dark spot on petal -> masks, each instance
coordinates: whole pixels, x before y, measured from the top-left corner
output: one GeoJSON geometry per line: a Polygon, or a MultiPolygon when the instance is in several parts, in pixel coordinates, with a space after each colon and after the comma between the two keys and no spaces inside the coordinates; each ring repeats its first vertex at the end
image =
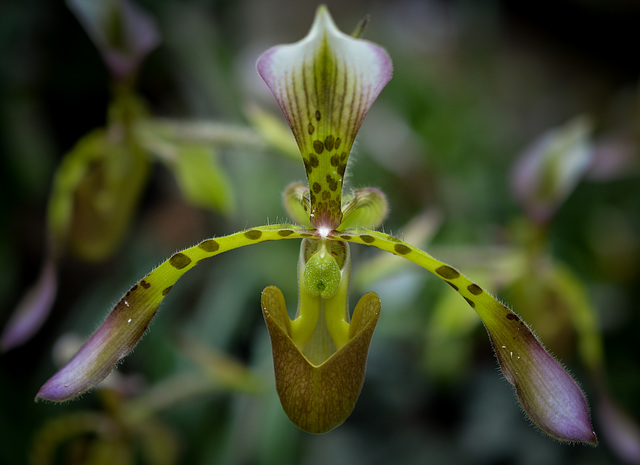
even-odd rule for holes
{"type": "Polygon", "coordinates": [[[141,279],[140,285],[145,289],[149,289],[151,286],[151,284],[147,282],[143,279],[142,281],[141,279]]]}
{"type": "Polygon", "coordinates": [[[214,240],[210,239],[204,241],[199,244],[197,246],[206,252],[212,253],[215,252],[219,249],[219,244],[214,240]]]}
{"type": "Polygon", "coordinates": [[[315,129],[313,125],[314,124],[309,123],[308,126],[308,131],[309,135],[312,135],[313,134],[315,129]]]}
{"type": "Polygon", "coordinates": [[[310,154],[310,160],[309,160],[312,167],[314,168],[319,166],[319,161],[318,157],[314,154],[310,154]]]}
{"type": "Polygon", "coordinates": [[[459,272],[452,268],[452,267],[445,265],[443,265],[436,269],[436,273],[442,277],[446,279],[454,279],[459,277],[459,272]]]}
{"type": "Polygon", "coordinates": [[[314,182],[312,189],[313,189],[314,193],[316,193],[316,194],[320,192],[322,188],[321,189],[321,185],[317,182],[314,182]]]}
{"type": "Polygon", "coordinates": [[[339,137],[335,139],[334,148],[337,150],[339,147],[341,143],[341,138],[339,137]]]}
{"type": "Polygon", "coordinates": [[[321,117],[321,114],[319,110],[316,110],[315,115],[315,119],[318,121],[320,121],[321,117]]]}
{"type": "Polygon", "coordinates": [[[331,165],[335,167],[336,165],[337,167],[339,163],[339,159],[338,155],[334,154],[331,158],[330,161],[331,165]]]}
{"type": "Polygon", "coordinates": [[[520,321],[519,317],[512,313],[508,313],[506,316],[507,319],[518,322],[519,321],[520,321]]]}
{"type": "Polygon", "coordinates": [[[322,195],[322,199],[326,201],[331,197],[331,193],[328,191],[323,191],[322,195]]]}
{"type": "Polygon", "coordinates": [[[189,265],[191,263],[191,259],[186,255],[182,253],[175,253],[169,260],[170,265],[177,269],[182,269],[189,265]]]}
{"type": "Polygon", "coordinates": [[[464,298],[467,302],[472,308],[475,308],[475,302],[474,302],[471,300],[465,297],[464,298]]]}
{"type": "Polygon", "coordinates": [[[129,294],[130,293],[134,291],[138,288],[138,284],[135,284],[127,293],[128,296],[129,294]]]}
{"type": "Polygon", "coordinates": [[[340,176],[340,177],[344,177],[344,174],[346,170],[346,164],[341,164],[338,168],[338,170],[337,171],[340,176]]]}
{"type": "Polygon", "coordinates": [[[244,235],[247,239],[254,240],[258,240],[262,235],[262,231],[256,230],[249,230],[244,233],[244,235]]]}
{"type": "Polygon", "coordinates": [[[395,252],[402,255],[405,255],[411,252],[411,249],[407,246],[403,244],[396,244],[394,247],[395,252]]]}
{"type": "Polygon", "coordinates": [[[333,149],[334,145],[334,139],[333,135],[329,135],[325,138],[324,145],[326,149],[326,150],[330,151],[333,149]]]}
{"type": "Polygon", "coordinates": [[[474,284],[470,284],[467,288],[471,294],[475,295],[479,295],[483,293],[483,290],[478,285],[474,284]]]}
{"type": "Polygon", "coordinates": [[[459,289],[456,285],[448,281],[444,281],[448,284],[455,290],[458,291],[459,289]]]}
{"type": "MultiPolygon", "coordinates": [[[[282,231],[278,231],[278,235],[279,235],[282,237],[286,237],[294,233],[293,232],[292,230],[280,230],[282,231]]],[[[305,207],[306,209],[306,204],[305,207]]]]}
{"type": "Polygon", "coordinates": [[[360,238],[362,241],[369,244],[375,242],[375,238],[373,236],[369,235],[361,235],[360,238]]]}
{"type": "Polygon", "coordinates": [[[340,238],[344,240],[348,240],[347,241],[352,239],[352,236],[348,235],[341,235],[340,238]]]}
{"type": "Polygon", "coordinates": [[[313,145],[314,149],[317,154],[321,154],[323,152],[324,148],[324,144],[319,140],[317,140],[313,142],[313,145]]]}
{"type": "Polygon", "coordinates": [[[347,158],[348,156],[347,152],[342,152],[340,158],[340,160],[344,162],[347,158]]]}
{"type": "Polygon", "coordinates": [[[336,191],[338,186],[338,184],[336,180],[330,175],[327,175],[326,177],[326,181],[331,191],[336,191]]]}
{"type": "Polygon", "coordinates": [[[162,295],[165,296],[170,292],[173,286],[170,286],[166,288],[162,291],[162,295]]]}

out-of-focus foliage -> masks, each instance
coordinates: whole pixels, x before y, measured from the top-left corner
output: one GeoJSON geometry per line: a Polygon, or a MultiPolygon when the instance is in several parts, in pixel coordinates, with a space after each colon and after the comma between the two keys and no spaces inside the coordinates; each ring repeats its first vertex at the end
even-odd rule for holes
{"type": "Polygon", "coordinates": [[[157,157],[173,173],[185,199],[193,205],[229,215],[234,209],[233,189],[225,171],[217,160],[216,153],[222,144],[254,152],[273,146],[288,156],[291,151],[286,143],[273,136],[266,137],[264,129],[267,120],[276,135],[280,132],[274,119],[269,119],[266,112],[254,110],[252,120],[259,129],[208,121],[163,121],[149,115],[144,99],[136,93],[136,78],[147,55],[157,46],[160,39],[155,22],[149,15],[128,0],[101,0],[97,1],[69,0],[69,6],[101,54],[112,81],[113,96],[108,108],[106,125],[84,135],[63,158],[54,175],[48,206],[46,236],[47,253],[38,280],[24,295],[0,336],[0,350],[6,351],[24,343],[44,324],[53,304],[57,290],[57,263],[67,252],[86,262],[100,262],[110,258],[123,241],[147,183],[151,162],[157,157]]]}
{"type": "MultiPolygon", "coordinates": [[[[504,289],[502,297],[520,311],[554,353],[580,378],[593,369],[583,363],[591,324],[601,335],[608,396],[637,424],[640,417],[638,343],[640,312],[635,295],[640,281],[639,101],[634,32],[640,16],[636,2],[357,2],[327,2],[338,25],[348,31],[367,13],[375,25],[364,36],[385,45],[395,64],[394,78],[368,116],[356,142],[355,161],[359,167],[346,182],[352,186],[375,185],[387,193],[391,215],[383,229],[396,234],[427,208],[439,211],[440,222],[429,249],[454,265],[477,264],[476,281],[504,289]],[[592,163],[542,231],[528,221],[510,188],[511,172],[520,155],[546,132],[561,127],[580,114],[591,120],[592,163]],[[526,311],[527,291],[547,284],[574,289],[573,305],[585,298],[595,314],[573,314],[551,286],[543,303],[526,311]]],[[[155,441],[165,437],[164,446],[178,450],[163,457],[135,456],[139,463],[158,463],[172,456],[180,463],[548,463],[620,463],[603,431],[612,417],[596,415],[594,427],[604,441],[598,449],[566,448],[549,441],[525,423],[508,386],[496,376],[494,359],[477,322],[461,320],[432,279],[405,266],[394,273],[355,282],[354,295],[373,289],[381,296],[382,308],[361,398],[349,422],[324,437],[311,437],[290,426],[271,386],[256,394],[200,394],[157,413],[155,441]]],[[[104,125],[109,89],[106,71],[87,35],[63,3],[5,2],[0,7],[1,92],[0,225],[0,321],[4,325],[25,288],[35,281],[45,252],[44,218],[55,167],[82,136],[104,125]]],[[[159,164],[150,170],[148,186],[124,246],[112,259],[89,271],[70,257],[60,262],[60,286],[52,320],[27,345],[0,357],[2,405],[0,463],[25,463],[34,440],[68,419],[112,414],[97,395],[61,406],[32,404],[34,394],[53,368],[49,349],[61,333],[89,334],[119,293],[169,254],[198,240],[285,217],[279,195],[292,180],[304,180],[304,168],[275,157],[241,156],[225,147],[216,154],[232,185],[243,179],[236,196],[236,217],[224,219],[185,203],[173,178],[159,164]]],[[[254,60],[266,46],[301,38],[313,14],[315,4],[251,1],[202,3],[165,1],[139,3],[155,19],[163,41],[139,73],[137,86],[152,114],[169,118],[209,119],[244,125],[243,109],[255,101],[268,109],[271,101],[255,75],[254,60]]],[[[180,352],[175,336],[185,334],[239,359],[267,384],[272,382],[268,337],[260,316],[258,295],[267,283],[279,286],[289,300],[295,296],[296,246],[280,243],[230,254],[175,289],[142,347],[120,368],[125,375],[140,377],[150,389],[193,369],[180,352]]],[[[75,441],[59,441],[55,452],[58,463],[81,463],[94,452],[100,434],[87,431],[75,441]]],[[[377,255],[353,247],[353,265],[375,263],[377,255]]],[[[602,387],[584,382],[594,411],[602,387]]],[[[629,442],[617,449],[637,453],[629,442]]]]}

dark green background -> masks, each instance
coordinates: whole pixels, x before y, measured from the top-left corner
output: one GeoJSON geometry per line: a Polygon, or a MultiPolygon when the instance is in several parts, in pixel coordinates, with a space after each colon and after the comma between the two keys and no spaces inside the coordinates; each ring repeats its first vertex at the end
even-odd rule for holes
{"type": "MultiPolygon", "coordinates": [[[[544,132],[584,113],[595,121],[595,137],[626,135],[638,160],[639,116],[637,28],[640,9],[634,1],[432,1],[326,2],[338,26],[349,33],[364,14],[372,15],[366,37],[385,47],[394,61],[394,76],[365,121],[350,164],[350,187],[377,186],[387,193],[392,211],[384,230],[394,232],[426,209],[438,209],[443,222],[428,250],[465,271],[465,251],[486,251],[511,242],[511,230],[522,214],[509,189],[509,172],[519,153],[544,132]]],[[[424,349],[430,310],[446,286],[410,267],[396,281],[378,284],[384,311],[372,343],[366,382],[356,409],[345,424],[327,435],[314,436],[298,431],[287,420],[271,387],[270,348],[259,308],[260,291],[271,283],[283,288],[289,307],[295,308],[297,243],[267,244],[226,254],[190,273],[167,299],[148,336],[120,368],[125,374],[139,374],[148,386],[182,371],[195,369],[177,350],[176,339],[186,334],[249,364],[268,386],[262,396],[222,393],[191,399],[157,415],[175,433],[180,445],[180,463],[429,464],[504,464],[619,463],[605,442],[595,449],[562,445],[537,432],[521,414],[511,389],[499,373],[486,335],[480,326],[474,331],[468,368],[444,384],[426,368],[424,349]],[[384,291],[399,286],[407,293],[384,291]]],[[[46,203],[56,165],[76,141],[91,129],[104,125],[110,93],[108,75],[94,46],[71,12],[60,2],[8,0],[0,4],[0,326],[5,323],[25,288],[35,280],[44,252],[46,203]]],[[[56,370],[50,354],[57,339],[69,331],[86,338],[130,285],[171,254],[202,239],[285,218],[279,195],[289,182],[304,179],[303,167],[276,155],[234,152],[221,154],[238,196],[238,212],[227,218],[192,207],[182,200],[170,174],[157,166],[124,245],[111,260],[91,266],[69,257],[60,264],[60,290],[51,318],[31,342],[0,357],[0,463],[25,464],[36,431],[52,419],[79,410],[102,409],[96,392],[62,405],[33,404],[38,387],[56,370]]],[[[311,25],[315,5],[309,2],[265,1],[139,1],[156,20],[164,42],[146,60],[137,87],[156,116],[244,123],[243,108],[251,102],[280,113],[254,69],[255,58],[270,45],[301,39],[311,25]]],[[[597,310],[604,338],[612,394],[631,416],[640,420],[638,339],[640,324],[637,291],[640,287],[640,187],[637,167],[606,181],[585,179],[559,211],[549,230],[549,253],[568,265],[584,283],[597,310]]],[[[590,395],[593,390],[573,349],[560,356],[590,395]]],[[[354,251],[354,271],[375,253],[359,248],[354,251]]],[[[354,298],[370,289],[353,288],[354,298]]]]}

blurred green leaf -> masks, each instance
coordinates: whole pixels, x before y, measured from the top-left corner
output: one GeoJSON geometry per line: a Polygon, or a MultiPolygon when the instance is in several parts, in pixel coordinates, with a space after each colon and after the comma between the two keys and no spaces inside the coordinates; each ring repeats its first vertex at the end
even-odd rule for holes
{"type": "Polygon", "coordinates": [[[300,154],[294,138],[291,133],[288,127],[280,117],[266,111],[256,105],[251,105],[246,112],[247,116],[254,127],[267,143],[272,148],[294,160],[299,161],[300,154]]]}
{"type": "Polygon", "coordinates": [[[470,336],[480,323],[478,319],[473,313],[468,311],[468,305],[454,293],[444,291],[436,302],[432,311],[425,336],[425,361],[428,374],[440,382],[447,383],[454,383],[467,369],[472,357],[473,340],[470,336]]]}
{"type": "Polygon", "coordinates": [[[194,205],[219,211],[226,214],[230,213],[234,206],[234,199],[230,181],[226,173],[218,163],[217,155],[212,148],[196,145],[185,145],[176,146],[176,157],[167,165],[173,172],[185,198],[194,205]]]}

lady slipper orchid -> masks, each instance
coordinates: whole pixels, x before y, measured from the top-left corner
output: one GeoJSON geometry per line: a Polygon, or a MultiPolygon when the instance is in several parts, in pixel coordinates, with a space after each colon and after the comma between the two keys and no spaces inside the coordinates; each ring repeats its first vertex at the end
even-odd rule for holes
{"type": "Polygon", "coordinates": [[[281,290],[270,285],[262,293],[262,312],[271,338],[277,390],[286,413],[296,426],[313,433],[324,433],[341,424],[350,414],[362,388],[369,344],[380,313],[380,300],[374,292],[363,295],[350,318],[347,304],[351,264],[350,243],[372,246],[404,258],[433,273],[458,292],[483,320],[506,378],[514,386],[525,412],[540,429],[560,440],[597,444],[584,394],[563,368],[551,357],[517,315],[455,269],[415,247],[392,236],[376,231],[388,211],[383,192],[372,188],[359,189],[343,201],[342,189],[349,152],[367,111],[392,75],[391,61],[383,49],[367,41],[350,37],[338,31],[325,7],[320,7],[308,37],[294,44],[274,47],[258,58],[257,70],[273,93],[291,127],[301,153],[309,185],[293,184],[286,189],[283,200],[288,213],[296,223],[260,226],[223,237],[208,239],[169,258],[126,293],[106,320],[72,360],[40,388],[37,398],[60,401],[75,397],[100,382],[142,337],[163,299],[182,275],[207,258],[244,246],[273,240],[302,239],[298,265],[299,300],[296,317],[290,320],[281,290]]]}

